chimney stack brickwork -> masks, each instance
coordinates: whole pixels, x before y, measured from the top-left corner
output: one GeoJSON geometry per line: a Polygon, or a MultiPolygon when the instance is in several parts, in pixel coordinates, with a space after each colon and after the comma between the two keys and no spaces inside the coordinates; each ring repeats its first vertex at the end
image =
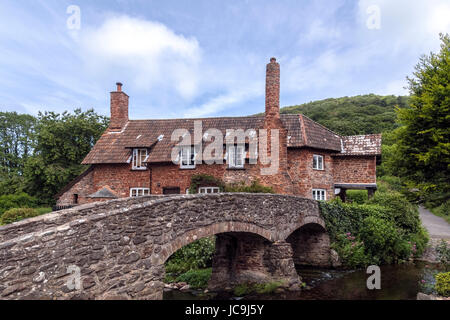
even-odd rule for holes
{"type": "Polygon", "coordinates": [[[271,58],[269,63],[266,68],[266,85],[265,108],[265,117],[264,128],[268,130],[267,154],[271,155],[271,143],[272,129],[276,129],[279,130],[279,169],[277,174],[260,178],[263,184],[274,186],[277,192],[294,194],[293,185],[288,173],[287,150],[287,130],[284,126],[280,118],[280,65],[276,62],[276,58],[271,58]]]}
{"type": "Polygon", "coordinates": [[[277,63],[275,58],[271,58],[270,62],[266,68],[266,90],[265,113],[267,122],[271,122],[280,118],[280,65],[277,63]]]}
{"type": "Polygon", "coordinates": [[[122,91],[122,84],[117,82],[117,91],[111,92],[111,117],[110,124],[109,128],[113,130],[121,130],[129,120],[128,114],[129,104],[129,96],[122,91]]]}

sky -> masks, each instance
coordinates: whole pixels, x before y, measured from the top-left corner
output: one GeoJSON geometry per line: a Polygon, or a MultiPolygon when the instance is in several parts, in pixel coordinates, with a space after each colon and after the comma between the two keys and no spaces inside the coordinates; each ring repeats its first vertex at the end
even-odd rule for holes
{"type": "Polygon", "coordinates": [[[69,0],[0,0],[0,111],[14,111],[36,115],[40,111],[59,112],[93,108],[98,114],[109,115],[109,93],[115,89],[115,82],[122,82],[124,91],[130,96],[130,119],[230,116],[249,115],[264,111],[265,66],[275,56],[281,67],[281,106],[295,105],[315,100],[372,93],[402,95],[408,94],[406,76],[410,76],[421,55],[439,51],[439,32],[450,33],[450,0],[336,0],[332,1],[196,0],[189,1],[175,0],[69,0]]]}

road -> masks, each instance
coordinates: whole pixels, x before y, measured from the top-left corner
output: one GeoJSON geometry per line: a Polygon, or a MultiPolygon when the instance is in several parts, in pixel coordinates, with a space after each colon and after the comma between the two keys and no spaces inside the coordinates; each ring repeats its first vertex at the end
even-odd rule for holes
{"type": "Polygon", "coordinates": [[[425,208],[421,206],[419,208],[420,218],[422,221],[423,226],[427,229],[430,236],[430,238],[450,240],[450,224],[446,222],[443,218],[433,215],[430,211],[425,208]]]}

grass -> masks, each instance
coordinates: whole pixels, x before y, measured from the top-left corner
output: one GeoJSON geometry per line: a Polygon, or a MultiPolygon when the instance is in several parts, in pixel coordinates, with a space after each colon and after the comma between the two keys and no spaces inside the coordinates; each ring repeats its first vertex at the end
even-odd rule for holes
{"type": "Polygon", "coordinates": [[[206,269],[190,270],[180,275],[166,274],[165,281],[167,283],[181,282],[185,282],[190,285],[191,288],[196,289],[203,289],[207,287],[212,272],[212,268],[208,268],[206,269]]]}
{"type": "Polygon", "coordinates": [[[41,215],[52,212],[52,208],[48,207],[42,207],[40,208],[36,208],[37,212],[38,210],[39,215],[41,215]]]}

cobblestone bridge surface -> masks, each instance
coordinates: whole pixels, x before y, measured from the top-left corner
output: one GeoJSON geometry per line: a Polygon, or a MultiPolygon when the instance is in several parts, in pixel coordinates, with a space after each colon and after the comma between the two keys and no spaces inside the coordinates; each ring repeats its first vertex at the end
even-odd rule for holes
{"type": "Polygon", "coordinates": [[[263,281],[282,280],[292,287],[298,286],[299,279],[295,271],[294,262],[312,265],[325,265],[329,263],[329,240],[316,201],[294,196],[263,194],[224,193],[204,195],[152,196],[114,200],[101,203],[89,204],[29,219],[13,224],[0,227],[0,299],[162,299],[164,273],[164,262],[178,249],[200,238],[217,235],[216,246],[210,287],[214,289],[245,281],[263,281]]]}

